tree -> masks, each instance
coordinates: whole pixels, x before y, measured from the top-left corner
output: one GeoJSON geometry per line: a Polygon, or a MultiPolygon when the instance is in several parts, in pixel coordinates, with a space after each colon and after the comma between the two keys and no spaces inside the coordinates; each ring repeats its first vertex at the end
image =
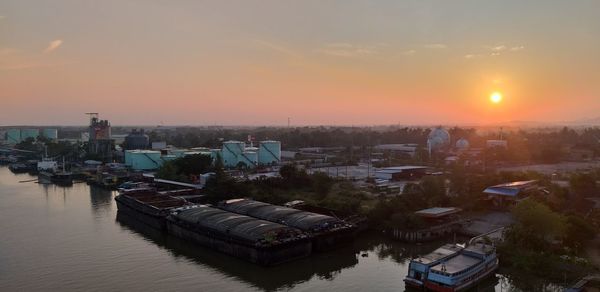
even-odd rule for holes
{"type": "Polygon", "coordinates": [[[194,155],[189,155],[176,159],[175,163],[180,173],[187,175],[196,175],[212,171],[213,169],[213,160],[210,155],[196,154],[194,155]]]}
{"type": "Polygon", "coordinates": [[[570,184],[571,188],[576,196],[580,198],[598,195],[598,187],[596,179],[593,175],[585,173],[574,173],[570,178],[570,184]]]}
{"type": "Polygon", "coordinates": [[[542,251],[547,249],[551,240],[563,238],[565,234],[567,226],[566,220],[564,216],[558,213],[553,212],[549,207],[532,199],[525,199],[517,204],[511,211],[516,221],[509,229],[507,233],[507,239],[512,243],[518,246],[532,250],[538,250],[542,251]]]}

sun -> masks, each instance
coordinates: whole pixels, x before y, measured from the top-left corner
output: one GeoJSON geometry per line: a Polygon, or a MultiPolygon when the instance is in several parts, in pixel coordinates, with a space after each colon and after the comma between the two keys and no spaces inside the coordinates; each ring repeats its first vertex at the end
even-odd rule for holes
{"type": "Polygon", "coordinates": [[[501,102],[503,98],[503,97],[502,93],[495,91],[497,92],[493,92],[490,96],[490,100],[492,103],[496,103],[496,104],[501,102]]]}

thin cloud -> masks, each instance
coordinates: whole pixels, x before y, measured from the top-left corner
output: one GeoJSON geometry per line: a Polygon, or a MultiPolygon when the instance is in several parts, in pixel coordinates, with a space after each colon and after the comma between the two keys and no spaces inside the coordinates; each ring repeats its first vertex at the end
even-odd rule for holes
{"type": "Polygon", "coordinates": [[[262,47],[267,48],[274,51],[287,56],[295,58],[302,58],[302,55],[284,46],[267,41],[258,39],[253,39],[254,43],[262,47]]]}
{"type": "Polygon", "coordinates": [[[448,46],[446,44],[438,43],[434,43],[430,44],[426,44],[422,47],[429,49],[446,49],[448,46]]]}
{"type": "Polygon", "coordinates": [[[481,57],[483,55],[477,54],[468,54],[463,57],[466,59],[473,59],[481,57]]]}
{"type": "Polygon", "coordinates": [[[496,46],[489,48],[494,52],[499,52],[503,51],[507,49],[507,47],[503,45],[498,45],[500,46],[496,46]]]}
{"type": "Polygon", "coordinates": [[[412,50],[407,50],[402,52],[402,55],[410,56],[416,54],[416,50],[414,50],[410,49],[412,50]]]}
{"type": "Polygon", "coordinates": [[[512,48],[511,46],[510,51],[515,52],[524,50],[526,48],[523,46],[515,46],[513,47],[512,48]]]}
{"type": "Polygon", "coordinates": [[[318,52],[329,55],[333,56],[342,57],[356,57],[363,56],[374,55],[378,53],[377,46],[369,46],[355,45],[347,43],[331,43],[322,48],[315,50],[318,52]]]}
{"type": "Polygon", "coordinates": [[[50,42],[48,46],[44,51],[44,53],[49,53],[55,50],[61,46],[63,42],[63,41],[59,39],[60,40],[54,40],[50,42]]]}

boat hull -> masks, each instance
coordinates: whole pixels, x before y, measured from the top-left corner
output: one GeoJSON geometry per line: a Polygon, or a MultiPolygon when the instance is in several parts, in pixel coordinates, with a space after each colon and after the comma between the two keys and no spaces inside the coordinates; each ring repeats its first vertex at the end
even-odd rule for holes
{"type": "Polygon", "coordinates": [[[491,275],[498,269],[499,262],[497,258],[495,264],[487,269],[480,272],[477,275],[474,279],[470,281],[457,286],[451,286],[441,285],[435,282],[429,281],[425,281],[424,288],[429,291],[446,292],[453,292],[464,291],[476,285],[491,275]]]}

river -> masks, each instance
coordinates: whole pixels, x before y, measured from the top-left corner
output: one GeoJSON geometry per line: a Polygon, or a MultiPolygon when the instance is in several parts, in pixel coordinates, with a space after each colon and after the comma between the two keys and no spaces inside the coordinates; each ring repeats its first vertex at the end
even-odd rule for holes
{"type": "MultiPolygon", "coordinates": [[[[363,234],[351,245],[335,251],[313,255],[305,259],[270,268],[260,267],[161,233],[117,212],[114,197],[117,193],[78,183],[68,188],[25,181],[37,178],[26,174],[13,174],[5,167],[0,167],[0,291],[220,291],[404,291],[403,280],[411,258],[431,251],[443,243],[407,245],[391,241],[377,235],[363,234]]],[[[476,291],[519,291],[509,277],[499,274],[478,286],[476,291]]]]}

